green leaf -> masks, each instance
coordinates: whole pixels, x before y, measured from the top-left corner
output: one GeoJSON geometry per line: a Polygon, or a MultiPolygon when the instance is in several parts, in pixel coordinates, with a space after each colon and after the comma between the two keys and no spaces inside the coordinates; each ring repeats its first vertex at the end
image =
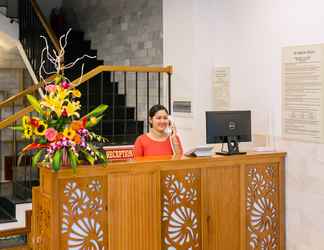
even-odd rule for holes
{"type": "Polygon", "coordinates": [[[38,151],[32,158],[32,167],[35,167],[38,162],[39,162],[44,151],[44,149],[40,149],[42,150],[38,150],[38,151]]]}
{"type": "Polygon", "coordinates": [[[76,168],[78,163],[76,162],[78,162],[78,158],[70,148],[68,151],[68,155],[70,162],[72,168],[74,173],[76,172],[76,168]]]}
{"type": "Polygon", "coordinates": [[[62,149],[58,150],[57,150],[54,155],[52,164],[52,168],[56,173],[60,168],[61,166],[62,152],[63,154],[62,149]]]}
{"type": "Polygon", "coordinates": [[[105,111],[108,107],[108,105],[102,104],[101,104],[89,113],[86,115],[84,116],[88,118],[91,116],[93,116],[97,117],[104,113],[105,111]]]}
{"type": "Polygon", "coordinates": [[[58,75],[56,76],[54,82],[55,80],[55,84],[59,84],[62,80],[62,76],[60,75],[58,75]]]}
{"type": "Polygon", "coordinates": [[[90,144],[88,144],[89,146],[95,154],[102,162],[106,162],[107,160],[106,153],[99,152],[101,151],[97,149],[94,145],[90,144]]]}
{"type": "Polygon", "coordinates": [[[24,131],[24,128],[22,126],[18,125],[16,126],[11,126],[10,128],[13,130],[20,131],[24,131]]]}
{"type": "Polygon", "coordinates": [[[80,151],[83,153],[87,161],[92,165],[94,165],[95,160],[89,153],[84,150],[80,151]]]}
{"type": "Polygon", "coordinates": [[[103,152],[98,151],[98,156],[103,163],[106,163],[108,159],[107,160],[107,156],[106,153],[101,153],[103,152]]]}
{"type": "Polygon", "coordinates": [[[97,119],[96,117],[96,122],[95,123],[91,123],[91,121],[87,121],[86,126],[84,127],[89,128],[90,128],[98,124],[102,119],[104,115],[101,116],[100,115],[97,119]]]}
{"type": "Polygon", "coordinates": [[[34,110],[40,114],[43,114],[43,111],[41,107],[39,102],[38,101],[35,97],[31,95],[27,95],[27,99],[34,109],[34,110]]]}
{"type": "Polygon", "coordinates": [[[43,137],[40,137],[38,141],[39,144],[46,144],[47,143],[47,139],[43,137]]]}

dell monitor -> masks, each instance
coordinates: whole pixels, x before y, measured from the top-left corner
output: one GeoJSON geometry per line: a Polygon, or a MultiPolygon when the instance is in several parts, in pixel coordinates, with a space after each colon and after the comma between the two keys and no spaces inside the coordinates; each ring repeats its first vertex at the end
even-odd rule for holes
{"type": "Polygon", "coordinates": [[[222,148],[221,152],[217,152],[217,154],[227,155],[238,154],[243,154],[246,152],[240,152],[238,147],[239,142],[247,142],[251,141],[251,111],[207,111],[206,114],[206,140],[207,144],[212,143],[222,143],[222,148]],[[224,151],[224,144],[227,144],[227,151],[224,151]]]}

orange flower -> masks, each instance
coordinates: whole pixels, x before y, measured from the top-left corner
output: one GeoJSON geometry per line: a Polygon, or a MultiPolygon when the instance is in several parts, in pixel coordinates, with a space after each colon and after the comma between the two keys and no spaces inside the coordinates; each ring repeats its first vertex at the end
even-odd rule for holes
{"type": "Polygon", "coordinates": [[[80,144],[81,143],[81,139],[80,135],[76,134],[73,139],[73,140],[76,144],[80,144]]]}
{"type": "Polygon", "coordinates": [[[45,148],[48,146],[45,144],[32,143],[28,145],[22,149],[23,154],[24,153],[35,149],[43,148],[45,148]]]}
{"type": "Polygon", "coordinates": [[[72,121],[71,126],[72,129],[76,131],[79,131],[82,127],[83,129],[83,125],[81,121],[72,121]]]}
{"type": "Polygon", "coordinates": [[[65,136],[61,133],[58,133],[56,137],[57,142],[58,141],[63,139],[64,137],[65,136]]]}

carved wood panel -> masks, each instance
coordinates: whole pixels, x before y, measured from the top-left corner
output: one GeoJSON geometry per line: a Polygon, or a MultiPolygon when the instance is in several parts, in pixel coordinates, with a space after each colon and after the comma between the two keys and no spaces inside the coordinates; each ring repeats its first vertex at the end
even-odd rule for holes
{"type": "Polygon", "coordinates": [[[161,172],[161,205],[162,213],[161,211],[162,229],[161,233],[162,249],[165,250],[194,250],[202,249],[201,242],[201,194],[201,174],[200,169],[192,169],[188,170],[182,170],[161,172]]]}
{"type": "Polygon", "coordinates": [[[247,183],[246,189],[247,191],[246,195],[247,241],[247,249],[256,250],[273,250],[280,249],[279,241],[280,241],[279,231],[280,227],[280,222],[279,191],[279,165],[273,164],[263,165],[249,166],[246,173],[247,183]]]}
{"type": "Polygon", "coordinates": [[[91,178],[78,178],[60,181],[60,232],[61,236],[60,249],[79,250],[83,249],[96,250],[104,250],[107,243],[106,234],[107,236],[106,221],[106,183],[104,177],[95,177],[91,178]]]}
{"type": "MultiPolygon", "coordinates": [[[[34,213],[35,218],[33,220],[37,222],[36,225],[33,225],[33,234],[34,232],[33,239],[33,245],[34,245],[33,249],[38,250],[43,250],[48,249],[49,242],[51,242],[51,228],[52,230],[51,223],[51,213],[52,215],[51,206],[51,201],[48,197],[38,192],[34,200],[34,196],[33,198],[33,202],[35,201],[35,204],[33,203],[33,211],[35,211],[35,215],[34,213]]],[[[33,192],[33,194],[36,193],[36,192],[33,192]]]]}

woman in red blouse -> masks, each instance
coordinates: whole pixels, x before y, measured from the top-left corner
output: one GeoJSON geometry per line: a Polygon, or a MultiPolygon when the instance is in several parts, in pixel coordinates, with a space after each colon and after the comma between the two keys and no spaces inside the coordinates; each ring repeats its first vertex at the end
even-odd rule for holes
{"type": "Polygon", "coordinates": [[[160,105],[155,105],[149,110],[149,115],[150,131],[147,133],[140,136],[136,139],[135,146],[135,156],[147,156],[170,155],[181,155],[183,152],[182,146],[179,138],[176,134],[176,129],[174,125],[175,124],[171,124],[168,111],[164,106],[160,105]],[[168,126],[171,126],[172,133],[170,135],[165,131],[168,126]]]}

